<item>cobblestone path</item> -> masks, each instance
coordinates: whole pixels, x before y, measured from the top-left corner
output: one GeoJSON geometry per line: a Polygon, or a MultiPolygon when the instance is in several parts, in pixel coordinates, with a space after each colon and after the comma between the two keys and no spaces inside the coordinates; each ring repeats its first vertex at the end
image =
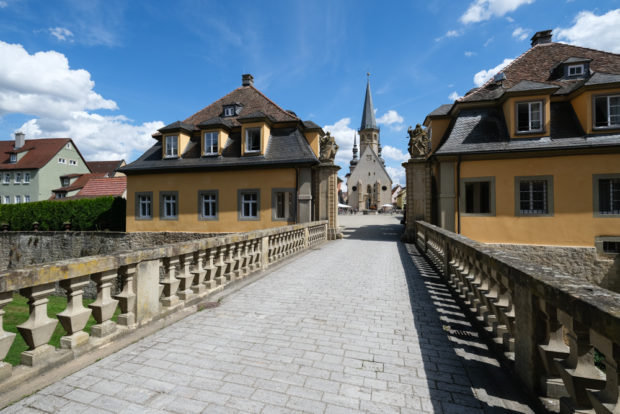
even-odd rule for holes
{"type": "Polygon", "coordinates": [[[289,262],[252,284],[226,297],[219,307],[198,312],[8,407],[3,413],[55,412],[59,413],[136,412],[213,413],[228,412],[271,413],[294,412],[329,413],[367,412],[386,413],[418,413],[532,412],[474,332],[471,328],[446,288],[412,246],[398,242],[402,228],[394,216],[351,216],[340,218],[345,227],[345,239],[327,243],[289,262]],[[462,333],[458,337],[448,335],[447,326],[462,333]]]}

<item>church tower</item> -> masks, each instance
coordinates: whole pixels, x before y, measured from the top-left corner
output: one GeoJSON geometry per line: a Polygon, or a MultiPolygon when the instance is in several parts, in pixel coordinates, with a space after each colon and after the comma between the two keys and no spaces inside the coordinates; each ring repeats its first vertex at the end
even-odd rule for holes
{"type": "Polygon", "coordinates": [[[377,125],[374,110],[370,88],[369,73],[368,76],[366,92],[362,116],[361,125],[359,130],[360,140],[360,154],[364,153],[366,147],[370,146],[373,150],[375,154],[379,154],[379,135],[380,131],[377,125]]]}

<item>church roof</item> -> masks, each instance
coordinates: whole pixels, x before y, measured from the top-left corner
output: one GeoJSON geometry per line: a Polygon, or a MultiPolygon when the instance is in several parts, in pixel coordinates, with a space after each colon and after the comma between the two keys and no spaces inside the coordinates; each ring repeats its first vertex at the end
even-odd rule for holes
{"type": "Polygon", "coordinates": [[[360,130],[371,129],[378,129],[377,127],[372,99],[370,89],[370,84],[368,79],[365,98],[364,105],[360,130]]]}

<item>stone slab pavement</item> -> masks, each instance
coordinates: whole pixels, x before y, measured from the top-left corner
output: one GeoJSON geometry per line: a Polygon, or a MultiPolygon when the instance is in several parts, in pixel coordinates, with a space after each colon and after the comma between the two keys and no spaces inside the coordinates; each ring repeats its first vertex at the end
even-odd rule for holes
{"type": "Polygon", "coordinates": [[[357,216],[339,216],[345,239],[327,243],[290,261],[254,283],[226,297],[219,307],[198,312],[6,408],[2,413],[142,413],[282,413],[286,412],[335,413],[369,412],[374,413],[441,413],[532,412],[525,399],[476,335],[445,286],[412,246],[398,242],[402,229],[396,216],[357,216]],[[472,335],[451,337],[445,326],[464,332],[470,330],[472,335]]]}

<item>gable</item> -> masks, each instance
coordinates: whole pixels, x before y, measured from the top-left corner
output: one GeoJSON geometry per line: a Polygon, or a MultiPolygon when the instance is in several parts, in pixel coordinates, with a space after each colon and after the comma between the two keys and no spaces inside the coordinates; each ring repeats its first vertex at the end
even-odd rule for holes
{"type": "Polygon", "coordinates": [[[389,182],[391,187],[391,179],[380,159],[371,147],[367,146],[362,154],[361,154],[359,162],[351,174],[349,178],[348,182],[355,182],[359,181],[366,182],[370,179],[372,182],[379,181],[386,184],[389,182]]]}

